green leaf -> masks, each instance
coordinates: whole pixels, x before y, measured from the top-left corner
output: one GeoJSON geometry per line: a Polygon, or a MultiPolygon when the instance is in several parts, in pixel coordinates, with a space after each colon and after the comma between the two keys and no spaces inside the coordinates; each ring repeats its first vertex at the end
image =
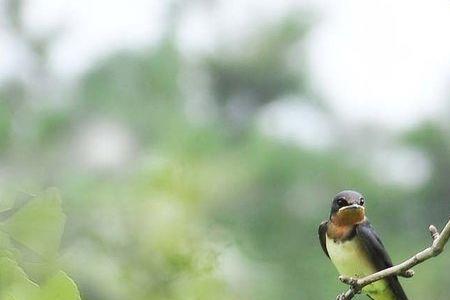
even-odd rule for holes
{"type": "Polygon", "coordinates": [[[32,300],[81,300],[79,292],[75,283],[63,272],[59,271],[56,275],[49,279],[42,287],[38,297],[32,300]]]}
{"type": "Polygon", "coordinates": [[[44,257],[52,257],[56,256],[60,243],[66,218],[61,209],[61,201],[58,192],[52,189],[33,199],[7,220],[4,225],[4,230],[16,241],[20,243],[44,257]]]}
{"type": "Polygon", "coordinates": [[[15,261],[8,258],[0,258],[0,300],[81,300],[79,292],[76,285],[64,272],[60,271],[46,282],[41,288],[29,279],[23,270],[19,267],[15,261]]]}
{"type": "Polygon", "coordinates": [[[0,300],[12,299],[17,300],[29,300],[34,298],[38,294],[39,288],[36,284],[29,280],[27,276],[22,269],[18,266],[16,262],[3,256],[0,260],[0,300]]]}

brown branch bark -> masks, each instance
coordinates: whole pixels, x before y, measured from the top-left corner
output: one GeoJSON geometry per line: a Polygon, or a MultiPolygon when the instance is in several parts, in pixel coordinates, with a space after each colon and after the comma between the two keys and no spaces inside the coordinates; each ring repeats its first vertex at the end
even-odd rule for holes
{"type": "Polygon", "coordinates": [[[337,300],[350,300],[367,285],[389,276],[395,275],[405,277],[412,277],[414,274],[412,267],[440,254],[443,250],[450,237],[450,218],[443,230],[439,233],[434,225],[430,225],[429,228],[433,241],[431,246],[419,252],[410,258],[397,265],[391,267],[367,276],[362,278],[355,278],[340,276],[339,279],[344,283],[349,285],[350,287],[346,292],[337,296],[337,300]]]}

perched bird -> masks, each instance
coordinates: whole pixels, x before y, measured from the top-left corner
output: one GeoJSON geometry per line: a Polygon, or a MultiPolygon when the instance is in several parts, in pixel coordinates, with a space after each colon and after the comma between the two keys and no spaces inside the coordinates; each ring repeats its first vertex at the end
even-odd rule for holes
{"type": "MultiPolygon", "coordinates": [[[[364,199],[363,195],[357,192],[348,190],[338,193],[332,201],[330,219],[321,223],[318,230],[321,247],[325,253],[331,260],[337,269],[340,275],[348,277],[361,278],[392,266],[392,262],[379,237],[365,216],[364,199]]],[[[407,300],[407,297],[400,284],[396,276],[391,276],[381,280],[377,281],[364,287],[361,291],[374,300],[407,300]]]]}

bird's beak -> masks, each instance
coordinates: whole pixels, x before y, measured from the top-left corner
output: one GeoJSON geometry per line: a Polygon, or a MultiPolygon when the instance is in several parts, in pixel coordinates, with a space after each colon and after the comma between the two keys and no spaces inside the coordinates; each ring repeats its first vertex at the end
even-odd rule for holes
{"type": "Polygon", "coordinates": [[[365,214],[365,209],[363,206],[356,204],[351,204],[353,205],[346,206],[339,209],[336,216],[340,223],[349,225],[350,224],[355,224],[360,222],[364,220],[365,214]]]}
{"type": "Polygon", "coordinates": [[[356,204],[351,204],[353,205],[345,206],[339,209],[339,212],[345,212],[343,211],[350,213],[352,211],[360,213],[362,211],[364,211],[364,207],[360,205],[356,204]]]}

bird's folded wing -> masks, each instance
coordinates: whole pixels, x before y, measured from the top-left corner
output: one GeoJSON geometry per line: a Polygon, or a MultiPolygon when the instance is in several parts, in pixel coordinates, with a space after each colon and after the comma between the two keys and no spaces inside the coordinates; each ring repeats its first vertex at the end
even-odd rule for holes
{"type": "MultiPolygon", "coordinates": [[[[365,222],[360,224],[356,226],[356,234],[359,239],[362,243],[364,247],[378,271],[388,268],[392,266],[392,262],[379,237],[369,222],[365,222]]],[[[397,300],[407,300],[407,297],[404,292],[398,280],[397,276],[391,276],[386,278],[390,287],[392,291],[395,295],[397,300]]]]}
{"type": "Polygon", "coordinates": [[[318,232],[319,238],[321,246],[325,254],[326,254],[328,258],[329,256],[326,246],[326,237],[327,227],[328,221],[324,221],[319,225],[318,232]]]}

